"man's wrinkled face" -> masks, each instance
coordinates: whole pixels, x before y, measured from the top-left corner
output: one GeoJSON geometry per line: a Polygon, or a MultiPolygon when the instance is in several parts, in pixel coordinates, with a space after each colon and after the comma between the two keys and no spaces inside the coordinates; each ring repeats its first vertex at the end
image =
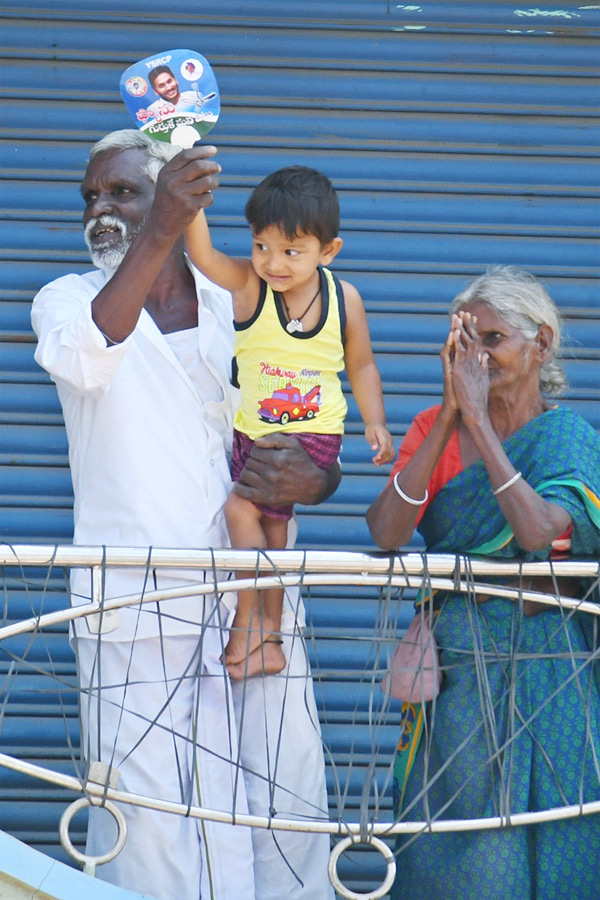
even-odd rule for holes
{"type": "Polygon", "coordinates": [[[134,238],[142,228],[153,202],[156,184],[144,173],[148,154],[142,149],[108,150],[97,155],[89,164],[81,189],[85,205],[83,217],[84,234],[93,264],[100,268],[117,269],[124,258],[134,238]]]}

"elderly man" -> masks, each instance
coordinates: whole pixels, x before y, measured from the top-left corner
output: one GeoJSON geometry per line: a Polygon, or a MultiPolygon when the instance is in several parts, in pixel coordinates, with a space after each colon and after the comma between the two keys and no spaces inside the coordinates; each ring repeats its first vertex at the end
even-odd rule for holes
{"type": "MultiPolygon", "coordinates": [[[[232,321],[230,298],[187,263],[182,234],[199,209],[210,205],[219,170],[210,147],[194,147],[173,157],[173,147],[128,130],[110,134],[93,147],[82,188],[85,235],[96,269],[83,275],[66,275],[43,288],[34,300],[32,320],[39,342],[35,357],[56,382],[67,428],[74,492],[75,544],[186,548],[228,546],[222,509],[230,484],[227,455],[237,391],[230,384],[232,321]]],[[[221,810],[304,818],[328,818],[322,752],[306,654],[290,599],[283,627],[287,668],[281,676],[258,677],[231,687],[222,664],[223,634],[235,597],[193,594],[161,605],[152,602],[77,623],[73,639],[80,676],[83,747],[86,759],[107,762],[119,769],[122,790],[221,810]]],[[[327,877],[328,837],[290,834],[206,822],[125,805],[129,836],[121,855],[97,871],[102,878],[162,900],[329,900],[332,896],[327,877]]],[[[249,463],[240,488],[250,500],[316,503],[336,488],[339,472],[316,469],[291,436],[270,438],[249,463]]],[[[198,573],[173,573],[148,566],[145,570],[107,570],[103,586],[105,598],[192,583],[198,573]]],[[[91,810],[87,853],[103,853],[112,843],[115,823],[104,809],[91,810]]],[[[71,573],[72,603],[89,602],[92,586],[84,571],[71,573]]]]}

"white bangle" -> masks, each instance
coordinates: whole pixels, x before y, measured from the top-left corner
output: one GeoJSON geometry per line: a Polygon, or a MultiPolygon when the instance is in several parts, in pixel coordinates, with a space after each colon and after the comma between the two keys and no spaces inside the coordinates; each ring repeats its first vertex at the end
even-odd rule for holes
{"type": "Polygon", "coordinates": [[[405,494],[398,484],[397,481],[398,475],[401,473],[397,472],[393,480],[393,484],[396,491],[401,498],[406,502],[411,505],[416,506],[421,506],[426,503],[429,497],[428,490],[425,490],[425,496],[420,500],[416,500],[412,498],[405,494]]]}
{"type": "Polygon", "coordinates": [[[496,496],[504,491],[510,487],[518,481],[522,476],[522,471],[517,471],[512,477],[499,487],[492,491],[493,495],[496,496]]]}

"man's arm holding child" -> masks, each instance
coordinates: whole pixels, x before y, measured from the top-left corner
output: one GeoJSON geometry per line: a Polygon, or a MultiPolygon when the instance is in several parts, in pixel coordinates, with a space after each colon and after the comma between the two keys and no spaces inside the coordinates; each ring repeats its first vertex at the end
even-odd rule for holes
{"type": "Polygon", "coordinates": [[[367,318],[362,300],[356,288],[347,282],[342,282],[346,311],[346,324],[344,348],[345,366],[351,388],[365,424],[365,436],[370,446],[376,453],[372,461],[378,465],[391,461],[395,456],[393,439],[386,426],[381,380],[372,350],[369,334],[367,318]]]}
{"type": "Polygon", "coordinates": [[[341,481],[341,470],[338,462],[325,471],[312,461],[298,440],[294,435],[279,432],[256,440],[244,469],[232,489],[241,496],[255,503],[265,503],[284,506],[299,504],[314,505],[321,503],[334,493],[341,481]]]}

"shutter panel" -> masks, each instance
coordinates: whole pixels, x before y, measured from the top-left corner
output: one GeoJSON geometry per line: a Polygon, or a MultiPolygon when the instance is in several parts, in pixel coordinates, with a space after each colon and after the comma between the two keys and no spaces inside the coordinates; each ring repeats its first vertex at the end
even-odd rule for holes
{"type": "MultiPolygon", "coordinates": [[[[72,497],[61,411],[53,384],[34,362],[29,310],[35,290],[58,275],[90,268],[80,226],[81,208],[78,189],[91,143],[112,129],[132,127],[118,90],[120,74],[133,61],[162,49],[190,46],[210,59],[222,91],[222,115],[211,135],[223,167],[222,186],[209,213],[216,245],[242,255],[250,246],[242,209],[251,188],[272,169],[297,162],[314,166],[329,174],[340,194],[344,247],[333,268],[362,292],[383,382],[390,427],[398,443],[415,413],[440,399],[441,377],[438,353],[446,333],[448,301],[473,277],[498,262],[522,266],[541,278],[566,315],[565,365],[571,386],[565,400],[600,428],[598,361],[600,353],[600,304],[598,300],[597,56],[600,21],[593,6],[516,9],[504,0],[416,5],[375,2],[218,2],[145,0],[142,12],[138,0],[57,0],[52,8],[30,1],[1,11],[6,61],[1,88],[4,134],[0,142],[3,217],[0,243],[4,274],[0,291],[0,535],[9,543],[68,543],[72,527],[72,497]]],[[[310,646],[325,737],[336,768],[328,767],[333,817],[338,816],[333,779],[348,793],[343,817],[356,820],[371,748],[369,702],[373,647],[363,638],[373,632],[378,608],[372,591],[313,589],[307,603],[311,629],[310,646]]],[[[70,747],[78,742],[74,667],[64,628],[1,645],[0,660],[5,699],[0,721],[5,750],[71,772],[70,747]],[[49,690],[51,678],[55,672],[61,690],[49,690]]],[[[372,549],[363,514],[385,483],[386,473],[373,468],[355,403],[351,400],[343,457],[344,480],[336,495],[317,509],[300,509],[299,548],[372,549]]],[[[57,858],[65,859],[57,839],[57,820],[68,798],[61,791],[0,769],[0,810],[5,829],[57,858]]],[[[4,572],[7,621],[64,603],[64,583],[56,577],[43,589],[40,573],[4,572]]],[[[396,737],[398,717],[394,711],[381,731],[376,779],[383,788],[396,737]]],[[[362,891],[377,882],[378,856],[362,870],[344,861],[350,882],[362,891]]],[[[391,817],[389,790],[380,815],[391,817]]],[[[404,628],[411,613],[403,608],[399,624],[404,628]]]]}

